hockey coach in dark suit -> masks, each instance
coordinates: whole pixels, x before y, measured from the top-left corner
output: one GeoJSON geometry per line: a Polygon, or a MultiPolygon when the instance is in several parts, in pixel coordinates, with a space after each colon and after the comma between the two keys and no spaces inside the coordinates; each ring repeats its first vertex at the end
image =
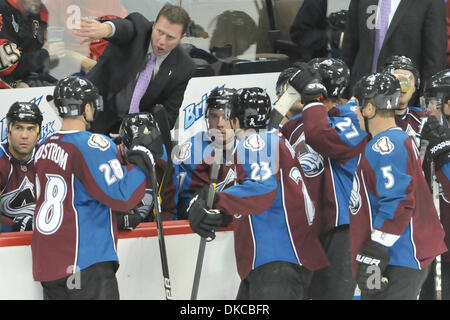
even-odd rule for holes
{"type": "Polygon", "coordinates": [[[351,69],[351,79],[350,86],[352,87],[361,77],[381,70],[386,59],[394,55],[403,55],[412,59],[418,67],[423,80],[429,79],[435,73],[445,68],[447,40],[445,0],[352,0],[349,7],[348,18],[344,34],[342,53],[342,58],[351,69]]]}
{"type": "Polygon", "coordinates": [[[151,112],[155,104],[162,104],[167,111],[170,127],[174,127],[187,85],[195,70],[195,64],[179,44],[185,35],[190,19],[185,10],[179,6],[165,5],[158,14],[155,21],[151,22],[139,13],[132,13],[123,19],[118,19],[102,22],[91,19],[82,19],[77,35],[82,37],[87,42],[103,38],[110,42],[94,68],[87,74],[87,78],[91,80],[98,88],[105,101],[105,110],[98,117],[91,128],[92,132],[109,133],[117,133],[123,116],[129,113],[142,112],[151,112]]]}

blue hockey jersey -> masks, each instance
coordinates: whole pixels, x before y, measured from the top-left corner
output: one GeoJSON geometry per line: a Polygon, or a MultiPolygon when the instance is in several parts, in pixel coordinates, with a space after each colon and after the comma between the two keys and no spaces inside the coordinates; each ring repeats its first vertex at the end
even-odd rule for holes
{"type": "Polygon", "coordinates": [[[238,183],[216,194],[217,201],[214,207],[228,214],[233,215],[233,224],[235,240],[235,251],[238,271],[241,279],[245,279],[250,271],[264,264],[274,261],[285,261],[301,265],[310,270],[316,270],[328,265],[328,261],[317,236],[312,227],[314,216],[314,206],[303,182],[298,162],[294,151],[288,142],[276,131],[249,134],[240,141],[236,148],[233,160],[236,165],[238,183]]]}
{"type": "Polygon", "coordinates": [[[35,281],[50,281],[59,279],[97,263],[107,261],[118,261],[116,250],[117,238],[117,226],[111,210],[129,211],[143,198],[146,186],[146,176],[141,169],[133,165],[123,167],[117,158],[117,149],[115,144],[105,136],[84,131],[61,131],[53,134],[37,149],[35,156],[36,186],[36,200],[34,230],[32,237],[33,274],[35,281]]]}
{"type": "Polygon", "coordinates": [[[414,269],[422,269],[428,266],[436,256],[446,251],[446,247],[444,243],[444,232],[435,209],[430,191],[422,170],[419,152],[413,139],[398,127],[394,127],[378,134],[368,143],[363,154],[360,159],[353,186],[354,201],[352,202],[350,222],[352,253],[355,271],[356,265],[356,255],[373,240],[389,247],[390,265],[407,267],[414,269]]]}
{"type": "Polygon", "coordinates": [[[368,140],[368,136],[366,132],[361,130],[357,116],[354,111],[357,107],[356,102],[350,102],[344,105],[340,105],[333,108],[328,112],[323,104],[315,102],[305,106],[303,110],[303,120],[306,143],[330,163],[329,169],[332,173],[332,179],[331,183],[327,183],[326,190],[323,195],[327,202],[333,204],[329,209],[324,208],[322,212],[334,216],[335,226],[337,226],[349,224],[349,213],[348,206],[350,199],[353,180],[357,165],[358,157],[362,152],[368,140]]]}

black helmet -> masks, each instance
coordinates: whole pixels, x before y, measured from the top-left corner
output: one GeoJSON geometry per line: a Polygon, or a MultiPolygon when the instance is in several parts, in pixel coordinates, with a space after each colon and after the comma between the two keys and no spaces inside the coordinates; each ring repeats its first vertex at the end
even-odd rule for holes
{"type": "Polygon", "coordinates": [[[410,72],[414,75],[415,86],[417,90],[418,89],[420,84],[420,73],[415,63],[409,57],[397,55],[393,55],[386,60],[383,66],[383,71],[386,72],[390,73],[394,73],[394,71],[398,69],[411,71],[410,72]]]}
{"type": "Polygon", "coordinates": [[[434,98],[440,101],[440,103],[446,103],[450,98],[450,69],[445,69],[433,75],[430,80],[425,83],[424,93],[424,97],[427,99],[434,98]]]}
{"type": "Polygon", "coordinates": [[[43,117],[38,107],[35,103],[25,102],[16,102],[11,105],[6,115],[7,123],[8,123],[7,127],[9,131],[10,125],[16,122],[21,122],[34,123],[39,125],[39,131],[40,133],[43,117]]]}
{"type": "Polygon", "coordinates": [[[74,116],[78,116],[83,114],[86,103],[90,103],[94,107],[95,113],[103,110],[103,102],[98,90],[91,81],[86,78],[74,76],[69,76],[58,81],[55,87],[53,96],[47,96],[48,101],[54,100],[54,103],[58,110],[58,112],[61,117],[74,116]]]}
{"type": "Polygon", "coordinates": [[[282,95],[286,89],[285,90],[285,86],[290,78],[296,73],[299,69],[294,66],[283,70],[279,75],[278,79],[276,83],[276,94],[278,95],[282,95]]]}
{"type": "Polygon", "coordinates": [[[271,101],[266,91],[258,87],[254,87],[250,88],[243,88],[238,90],[238,102],[231,112],[231,119],[238,118],[243,129],[265,129],[267,125],[271,108],[271,101]]]}
{"type": "Polygon", "coordinates": [[[357,98],[361,107],[365,106],[370,100],[374,101],[375,106],[378,110],[387,109],[399,109],[399,100],[401,92],[399,80],[396,77],[389,73],[376,73],[361,78],[355,85],[353,89],[353,96],[357,98]]]}
{"type": "Polygon", "coordinates": [[[205,118],[208,120],[209,110],[214,109],[223,109],[225,113],[225,120],[230,120],[230,113],[232,109],[237,102],[237,91],[232,88],[216,88],[211,91],[206,101],[206,107],[205,118]]]}
{"type": "Polygon", "coordinates": [[[123,119],[119,129],[119,135],[123,143],[125,148],[125,153],[131,146],[133,141],[138,135],[140,131],[142,132],[146,129],[149,131],[154,131],[155,129],[159,132],[159,128],[156,121],[151,113],[135,113],[126,115],[123,119]]]}
{"type": "Polygon", "coordinates": [[[333,29],[338,30],[344,30],[346,25],[348,13],[348,10],[339,10],[341,11],[330,13],[330,14],[327,18],[328,25],[333,29]]]}
{"type": "Polygon", "coordinates": [[[340,97],[349,84],[350,80],[350,71],[347,65],[342,60],[334,58],[315,58],[308,62],[308,63],[312,68],[319,73],[322,79],[321,82],[326,88],[328,93],[328,97],[340,97]]]}

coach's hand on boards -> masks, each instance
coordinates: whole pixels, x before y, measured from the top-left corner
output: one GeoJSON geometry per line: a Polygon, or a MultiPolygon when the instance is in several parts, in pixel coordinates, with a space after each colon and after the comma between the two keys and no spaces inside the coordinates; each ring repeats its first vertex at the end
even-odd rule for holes
{"type": "Polygon", "coordinates": [[[299,69],[287,82],[300,94],[302,103],[305,104],[314,101],[320,101],[324,100],[327,96],[327,91],[325,87],[321,82],[321,76],[306,63],[300,62],[293,65],[299,69]]]}
{"type": "Polygon", "coordinates": [[[223,213],[216,209],[207,209],[207,198],[209,186],[205,186],[196,194],[190,202],[188,209],[188,213],[191,229],[202,237],[206,238],[210,241],[215,238],[215,230],[219,229],[219,228],[228,226],[232,220],[232,216],[223,213]]]}
{"type": "Polygon", "coordinates": [[[357,262],[357,272],[356,279],[358,286],[362,293],[370,295],[385,290],[388,284],[388,279],[383,276],[383,274],[390,261],[390,256],[388,252],[388,247],[372,241],[372,245],[363,249],[360,253],[358,253],[356,258],[357,262]]]}
{"type": "Polygon", "coordinates": [[[146,128],[139,128],[136,136],[133,140],[130,148],[127,154],[127,159],[129,163],[132,163],[137,165],[143,169],[148,176],[150,174],[152,165],[163,156],[163,144],[161,136],[159,132],[155,127],[150,130],[146,128]]]}
{"type": "Polygon", "coordinates": [[[446,128],[439,123],[438,119],[434,116],[430,116],[424,125],[422,131],[421,135],[422,139],[430,141],[428,147],[430,157],[434,160],[436,166],[436,170],[439,170],[445,163],[450,162],[450,129],[446,128]]]}

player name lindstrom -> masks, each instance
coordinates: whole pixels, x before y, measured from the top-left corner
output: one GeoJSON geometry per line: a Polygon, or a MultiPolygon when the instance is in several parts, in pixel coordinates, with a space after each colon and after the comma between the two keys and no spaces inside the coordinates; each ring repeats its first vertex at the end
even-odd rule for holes
{"type": "Polygon", "coordinates": [[[68,156],[67,152],[58,145],[54,143],[49,143],[40,147],[37,152],[35,156],[35,163],[40,159],[48,159],[56,163],[64,170],[66,169],[66,165],[68,156]]]}

